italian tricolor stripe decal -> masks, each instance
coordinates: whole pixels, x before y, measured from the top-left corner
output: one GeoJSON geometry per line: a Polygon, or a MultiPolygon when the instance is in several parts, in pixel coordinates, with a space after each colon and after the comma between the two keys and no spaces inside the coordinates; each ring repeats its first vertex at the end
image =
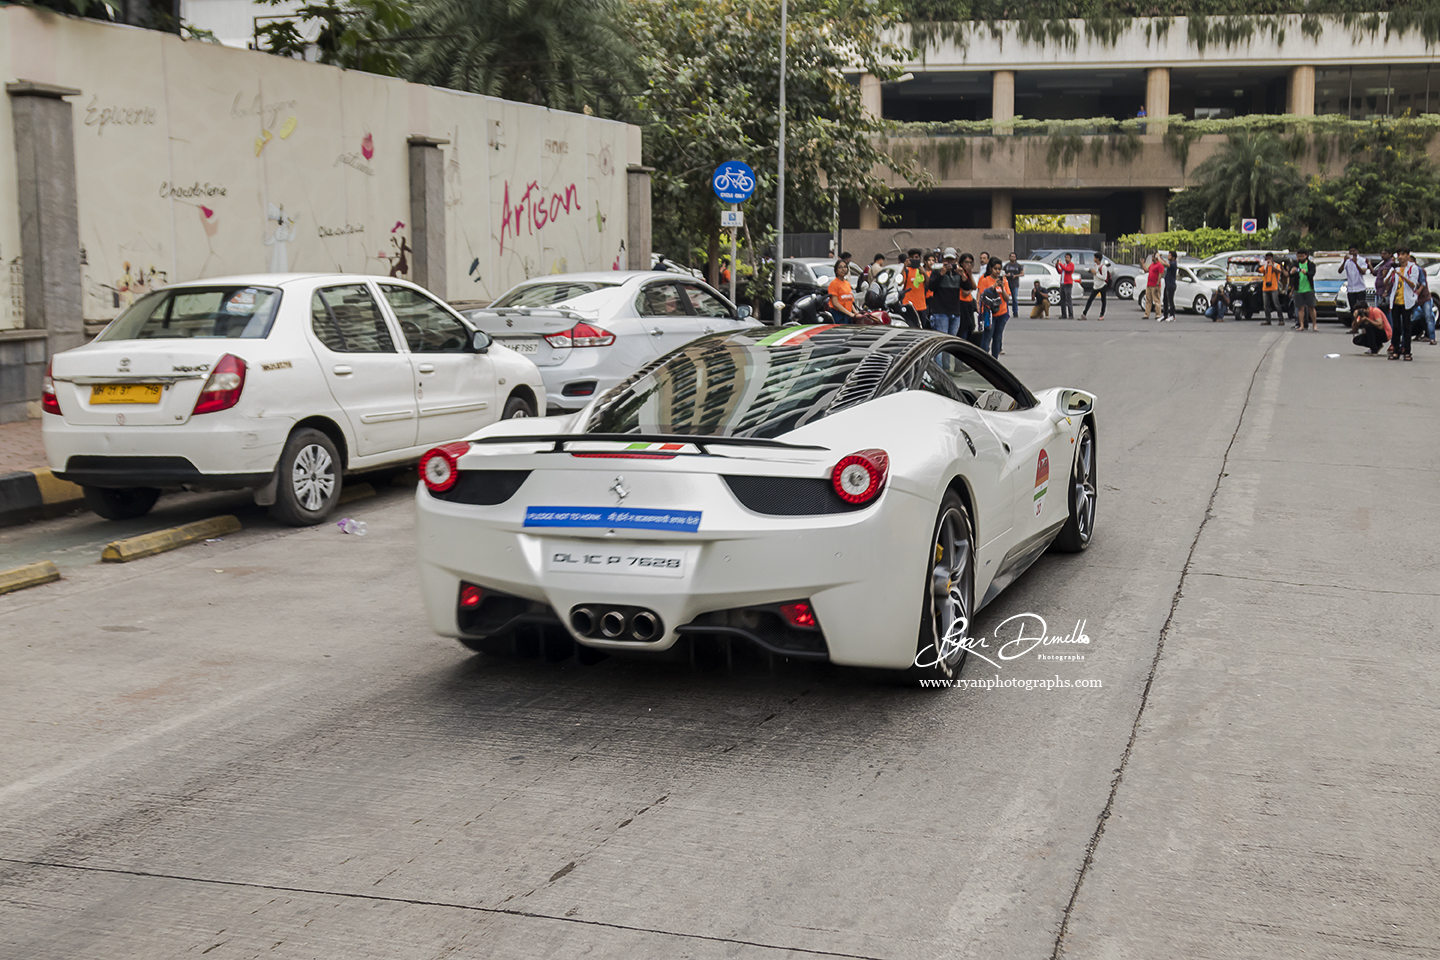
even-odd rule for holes
{"type": "Polygon", "coordinates": [[[1043,502],[1048,490],[1049,470],[1048,453],[1042,448],[1037,459],[1037,467],[1033,500],[1035,509],[1035,515],[1039,516],[1043,508],[1043,502]]]}
{"type": "Polygon", "coordinates": [[[795,329],[783,329],[767,336],[758,341],[758,345],[769,346],[794,345],[814,336],[820,332],[834,328],[835,324],[822,324],[801,326],[795,329]]]}
{"type": "Polygon", "coordinates": [[[638,442],[629,444],[624,449],[634,451],[679,451],[686,448],[689,444],[677,443],[650,443],[638,442]]]}

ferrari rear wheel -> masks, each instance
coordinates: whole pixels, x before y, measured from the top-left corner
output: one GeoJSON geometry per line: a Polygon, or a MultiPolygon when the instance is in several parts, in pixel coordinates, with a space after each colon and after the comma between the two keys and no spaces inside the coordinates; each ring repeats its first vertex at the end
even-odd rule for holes
{"type": "Polygon", "coordinates": [[[917,682],[954,680],[959,675],[966,653],[964,644],[969,632],[974,611],[975,556],[973,526],[968,508],[955,491],[947,491],[942,500],[926,562],[926,577],[916,658],[909,672],[917,682]]]}
{"type": "Polygon", "coordinates": [[[1095,453],[1095,445],[1090,423],[1082,424],[1076,443],[1076,452],[1069,481],[1068,499],[1069,515],[1065,525],[1053,543],[1058,552],[1079,553],[1087,548],[1093,536],[1097,495],[1095,453]]]}

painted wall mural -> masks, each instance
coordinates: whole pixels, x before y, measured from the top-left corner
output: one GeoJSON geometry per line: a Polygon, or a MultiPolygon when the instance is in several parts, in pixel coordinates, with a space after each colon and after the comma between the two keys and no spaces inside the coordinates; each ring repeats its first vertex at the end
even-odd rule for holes
{"type": "MultiPolygon", "coordinates": [[[[23,16],[26,36],[40,30],[48,35],[46,81],[81,89],[73,100],[85,319],[106,321],[151,289],[180,280],[250,273],[328,270],[410,278],[413,264],[409,199],[409,136],[443,138],[448,290],[438,291],[453,301],[490,301],[520,279],[557,271],[611,269],[623,261],[627,127],[622,124],[203,43],[187,43],[171,35],[61,18],[40,19],[27,9],[0,9],[0,51],[10,46],[12,25],[23,16]]],[[[0,223],[0,241],[18,242],[18,224],[0,223]]],[[[23,324],[12,305],[0,326],[23,324]]]]}

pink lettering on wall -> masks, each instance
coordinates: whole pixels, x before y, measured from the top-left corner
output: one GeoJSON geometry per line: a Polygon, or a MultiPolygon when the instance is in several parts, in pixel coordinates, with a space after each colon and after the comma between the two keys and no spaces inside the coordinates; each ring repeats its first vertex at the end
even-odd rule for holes
{"type": "Polygon", "coordinates": [[[519,237],[524,232],[532,235],[559,219],[561,214],[570,214],[580,209],[577,185],[572,183],[561,192],[551,192],[548,197],[537,181],[530,182],[516,204],[512,207],[508,180],[506,181],[503,194],[501,230],[499,240],[500,252],[503,256],[507,236],[519,237]]]}

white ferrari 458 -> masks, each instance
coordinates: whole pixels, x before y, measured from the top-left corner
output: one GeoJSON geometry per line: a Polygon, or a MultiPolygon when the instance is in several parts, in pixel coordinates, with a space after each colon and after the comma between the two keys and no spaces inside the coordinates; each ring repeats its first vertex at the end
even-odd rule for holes
{"type": "Polygon", "coordinates": [[[568,417],[498,423],[424,455],[417,494],[419,551],[424,599],[434,629],[488,654],[578,646],[582,659],[600,651],[670,651],[747,644],[787,658],[910,671],[922,679],[949,678],[960,668],[969,620],[1048,548],[1078,553],[1093,537],[1096,502],[1095,397],[1079,390],[1055,388],[1033,394],[1000,364],[966,341],[925,330],[819,325],[711,335],[668,353],[568,417]]]}

